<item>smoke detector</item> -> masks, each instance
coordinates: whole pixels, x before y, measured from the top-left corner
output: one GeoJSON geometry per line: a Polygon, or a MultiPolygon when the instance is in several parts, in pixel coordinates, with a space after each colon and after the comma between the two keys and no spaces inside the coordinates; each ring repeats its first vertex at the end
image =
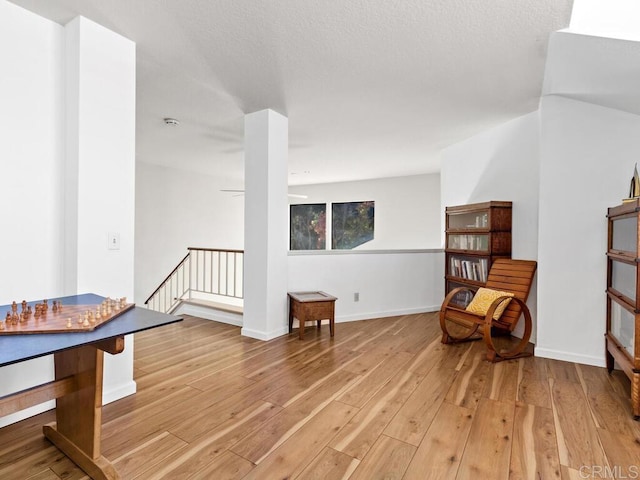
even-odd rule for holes
{"type": "Polygon", "coordinates": [[[173,126],[177,126],[181,123],[176,119],[172,118],[164,118],[164,123],[167,125],[173,126]]]}

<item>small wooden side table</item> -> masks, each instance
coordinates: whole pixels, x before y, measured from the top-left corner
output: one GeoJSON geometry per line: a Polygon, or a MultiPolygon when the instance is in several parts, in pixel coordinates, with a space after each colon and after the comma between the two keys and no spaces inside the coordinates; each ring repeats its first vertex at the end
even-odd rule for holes
{"type": "Polygon", "coordinates": [[[321,291],[314,291],[310,292],[289,292],[289,333],[292,332],[293,321],[294,317],[298,319],[300,324],[299,333],[299,337],[302,341],[304,337],[304,329],[306,321],[317,321],[317,327],[320,328],[321,320],[329,319],[330,331],[330,336],[334,337],[335,309],[335,302],[337,298],[321,291]]]}

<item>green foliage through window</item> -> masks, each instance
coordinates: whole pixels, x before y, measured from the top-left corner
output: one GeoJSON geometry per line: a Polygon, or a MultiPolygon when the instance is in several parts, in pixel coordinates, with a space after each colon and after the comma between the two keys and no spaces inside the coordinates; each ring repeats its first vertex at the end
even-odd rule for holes
{"type": "Polygon", "coordinates": [[[352,249],[374,239],[374,213],[375,201],[332,203],[332,249],[352,249]]]}
{"type": "Polygon", "coordinates": [[[297,205],[290,205],[290,250],[322,250],[326,248],[326,204],[301,204],[297,205]]]}

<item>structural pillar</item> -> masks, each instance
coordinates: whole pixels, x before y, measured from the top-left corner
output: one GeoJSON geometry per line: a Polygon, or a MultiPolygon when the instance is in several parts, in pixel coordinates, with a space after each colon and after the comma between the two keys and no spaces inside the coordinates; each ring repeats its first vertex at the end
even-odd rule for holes
{"type": "Polygon", "coordinates": [[[242,335],[263,340],[268,340],[288,333],[287,306],[287,171],[288,147],[288,119],[279,113],[268,109],[245,115],[244,145],[245,149],[245,175],[244,306],[242,335]]]}

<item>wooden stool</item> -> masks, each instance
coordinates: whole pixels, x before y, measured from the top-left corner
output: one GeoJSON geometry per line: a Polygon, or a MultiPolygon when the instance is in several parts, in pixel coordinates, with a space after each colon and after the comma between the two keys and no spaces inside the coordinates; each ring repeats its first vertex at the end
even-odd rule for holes
{"type": "Polygon", "coordinates": [[[337,298],[320,291],[312,292],[289,292],[289,333],[292,332],[293,321],[294,317],[298,319],[300,324],[299,333],[299,337],[302,341],[304,337],[304,329],[306,321],[317,321],[317,327],[320,328],[321,320],[329,319],[330,329],[330,336],[334,337],[334,324],[335,302],[337,298]]]}

